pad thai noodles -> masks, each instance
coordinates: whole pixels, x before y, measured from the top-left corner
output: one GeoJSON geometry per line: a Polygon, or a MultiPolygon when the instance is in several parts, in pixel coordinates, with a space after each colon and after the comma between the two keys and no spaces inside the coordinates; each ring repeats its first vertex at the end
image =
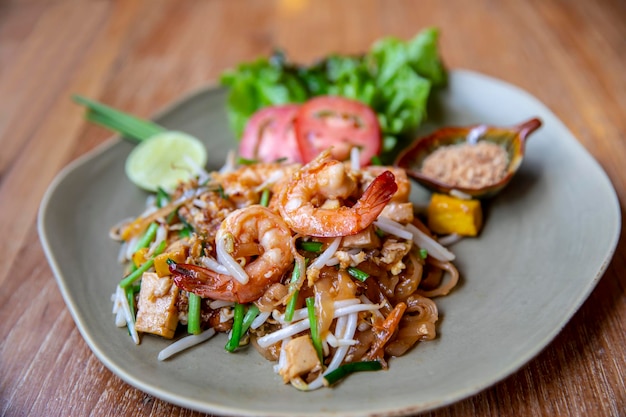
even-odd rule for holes
{"type": "Polygon", "coordinates": [[[222,332],[228,335],[226,351],[254,348],[274,364],[274,370],[284,382],[304,391],[331,385],[351,371],[386,369],[390,358],[403,355],[421,341],[435,339],[438,309],[432,298],[448,294],[459,280],[452,253],[442,246],[418,218],[409,199],[410,184],[404,171],[396,167],[360,166],[357,151],[348,162],[335,161],[327,150],[306,165],[275,162],[236,164],[231,160],[222,170],[210,173],[200,170],[196,179],[183,183],[169,193],[161,190],[149,198],[145,212],[112,228],[111,236],[122,242],[119,259],[129,269],[112,297],[117,324],[128,328],[136,344],[145,333],[178,340],[158,355],[161,360],[222,332]]]}

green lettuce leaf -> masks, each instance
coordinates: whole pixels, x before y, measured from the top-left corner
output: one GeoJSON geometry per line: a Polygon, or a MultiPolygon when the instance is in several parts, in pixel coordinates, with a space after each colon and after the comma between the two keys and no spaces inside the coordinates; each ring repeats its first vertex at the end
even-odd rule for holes
{"type": "Polygon", "coordinates": [[[377,114],[383,135],[383,149],[390,155],[397,150],[426,118],[429,97],[433,89],[446,86],[447,73],[438,51],[438,29],[428,27],[407,42],[393,37],[383,38],[374,43],[367,54],[356,56],[331,55],[310,66],[299,65],[289,62],[285,54],[279,51],[266,58],[262,58],[252,62],[240,64],[236,69],[225,72],[221,78],[221,83],[229,88],[227,103],[228,118],[236,137],[240,137],[250,116],[260,108],[271,105],[302,102],[313,96],[324,95],[336,95],[358,100],[372,107],[377,114]]]}

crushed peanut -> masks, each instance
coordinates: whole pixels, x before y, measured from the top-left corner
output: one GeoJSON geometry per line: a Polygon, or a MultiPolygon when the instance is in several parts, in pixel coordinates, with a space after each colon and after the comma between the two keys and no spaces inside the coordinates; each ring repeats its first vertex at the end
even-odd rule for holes
{"type": "Polygon", "coordinates": [[[476,189],[495,184],[505,176],[508,162],[508,156],[506,150],[500,145],[487,141],[481,141],[475,144],[466,143],[441,147],[424,159],[421,170],[423,174],[450,186],[455,186],[463,188],[476,189]]]}

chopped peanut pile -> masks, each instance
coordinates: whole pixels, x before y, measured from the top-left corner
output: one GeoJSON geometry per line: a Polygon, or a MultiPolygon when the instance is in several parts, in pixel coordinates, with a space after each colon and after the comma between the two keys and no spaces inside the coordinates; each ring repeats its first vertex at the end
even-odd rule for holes
{"type": "Polygon", "coordinates": [[[464,188],[477,189],[496,183],[503,178],[506,172],[508,160],[507,152],[502,146],[486,141],[481,141],[475,144],[466,143],[441,147],[424,159],[421,170],[423,174],[451,186],[456,186],[464,188]]]}

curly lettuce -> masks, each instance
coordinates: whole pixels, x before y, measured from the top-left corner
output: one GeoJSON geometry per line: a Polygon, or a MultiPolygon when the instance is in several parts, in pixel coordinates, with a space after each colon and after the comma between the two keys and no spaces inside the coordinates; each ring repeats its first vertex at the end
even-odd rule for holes
{"type": "Polygon", "coordinates": [[[305,102],[310,97],[321,95],[336,95],[358,100],[372,107],[377,114],[383,135],[385,154],[393,154],[426,118],[428,100],[432,90],[447,85],[447,71],[441,59],[437,44],[439,34],[437,28],[426,28],[408,42],[392,37],[383,38],[374,43],[368,52],[359,56],[330,55],[310,66],[299,65],[289,62],[284,54],[279,51],[266,58],[242,64],[222,74],[221,83],[228,87],[227,112],[231,127],[237,138],[241,137],[247,121],[258,109],[271,105],[305,102]]]}

